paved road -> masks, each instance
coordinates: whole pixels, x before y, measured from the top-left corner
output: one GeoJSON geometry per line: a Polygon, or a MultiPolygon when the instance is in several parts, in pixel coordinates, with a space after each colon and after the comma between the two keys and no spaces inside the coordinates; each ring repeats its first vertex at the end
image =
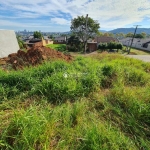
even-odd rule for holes
{"type": "Polygon", "coordinates": [[[150,62],[150,55],[125,55],[128,57],[138,59],[146,62],[150,62]]]}

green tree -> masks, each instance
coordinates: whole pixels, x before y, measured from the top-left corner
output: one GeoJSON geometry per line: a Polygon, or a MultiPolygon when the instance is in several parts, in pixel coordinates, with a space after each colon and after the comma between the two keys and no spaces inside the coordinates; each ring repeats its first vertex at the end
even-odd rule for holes
{"type": "Polygon", "coordinates": [[[121,43],[117,43],[116,45],[117,53],[119,49],[122,50],[123,49],[123,45],[121,43]]]}
{"type": "Polygon", "coordinates": [[[91,38],[93,34],[97,34],[98,32],[98,30],[100,27],[99,23],[91,18],[89,17],[79,16],[76,18],[72,19],[71,23],[71,27],[70,28],[72,33],[79,37],[83,42],[83,45],[85,49],[85,54],[86,52],[87,40],[88,40],[90,36],[91,38]]]}
{"type": "Polygon", "coordinates": [[[107,33],[104,33],[104,36],[109,37],[109,33],[105,32],[107,33]]]}
{"type": "Polygon", "coordinates": [[[35,31],[33,35],[35,39],[36,38],[42,39],[42,35],[41,32],[35,31]]]}
{"type": "Polygon", "coordinates": [[[67,47],[69,51],[80,51],[81,49],[81,42],[77,36],[73,35],[69,38],[68,37],[67,47]]]}
{"type": "Polygon", "coordinates": [[[48,36],[48,38],[53,39],[54,35],[53,37],[53,34],[52,34],[48,36]]]}
{"type": "Polygon", "coordinates": [[[55,39],[55,38],[53,34],[52,34],[47,37],[53,40],[55,39]]]}
{"type": "Polygon", "coordinates": [[[116,33],[115,36],[117,38],[119,38],[119,33],[116,33]]]}
{"type": "Polygon", "coordinates": [[[141,34],[145,39],[147,35],[145,32],[142,32],[141,34]]]}
{"type": "Polygon", "coordinates": [[[133,33],[130,32],[126,34],[126,37],[133,37],[133,33]]]}
{"type": "Polygon", "coordinates": [[[114,34],[110,32],[108,32],[108,36],[110,37],[114,37],[114,34]]]}
{"type": "Polygon", "coordinates": [[[136,33],[135,38],[143,38],[145,37],[141,34],[137,34],[136,33]]]}
{"type": "Polygon", "coordinates": [[[98,47],[98,49],[102,50],[100,51],[105,51],[107,48],[107,43],[100,43],[98,47]]]}
{"type": "Polygon", "coordinates": [[[120,31],[119,36],[120,38],[124,38],[125,36],[125,34],[121,32],[120,31]]]}
{"type": "Polygon", "coordinates": [[[100,37],[104,35],[105,34],[99,31],[98,33],[97,31],[97,36],[100,37]]]}
{"type": "Polygon", "coordinates": [[[114,49],[115,45],[114,47],[114,42],[109,42],[111,43],[108,43],[107,47],[109,50],[114,49]]]}

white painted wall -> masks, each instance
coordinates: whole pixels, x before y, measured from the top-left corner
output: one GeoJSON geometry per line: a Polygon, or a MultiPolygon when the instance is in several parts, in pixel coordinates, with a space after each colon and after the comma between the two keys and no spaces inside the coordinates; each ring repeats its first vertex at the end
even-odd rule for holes
{"type": "Polygon", "coordinates": [[[6,57],[10,54],[13,53],[15,53],[20,49],[16,38],[15,32],[12,30],[0,30],[0,58],[6,57]]]}
{"type": "MultiPolygon", "coordinates": [[[[150,38],[140,39],[135,38],[133,41],[132,46],[133,47],[138,48],[144,50],[150,51],[150,43],[146,49],[145,47],[144,49],[143,44],[150,41],[150,38]]],[[[132,38],[123,38],[125,39],[121,39],[120,41],[123,45],[128,46],[130,46],[132,38]]]]}

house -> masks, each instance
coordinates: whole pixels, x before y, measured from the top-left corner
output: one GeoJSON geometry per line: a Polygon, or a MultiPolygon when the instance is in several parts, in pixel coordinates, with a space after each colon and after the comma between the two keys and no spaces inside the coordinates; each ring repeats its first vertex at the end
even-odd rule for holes
{"type": "Polygon", "coordinates": [[[102,43],[118,42],[119,42],[119,40],[115,38],[111,37],[102,36],[100,37],[96,37],[92,40],[93,39],[88,40],[87,43],[88,49],[90,52],[98,50],[97,49],[99,44],[102,43]]]}
{"type": "Polygon", "coordinates": [[[42,40],[43,44],[43,46],[45,46],[49,44],[53,44],[53,40],[51,39],[47,36],[43,36],[42,40]]]}
{"type": "Polygon", "coordinates": [[[32,39],[27,42],[26,41],[26,45],[30,47],[37,46],[45,46],[49,44],[53,44],[53,41],[50,39],[45,40],[43,39],[44,38],[40,39],[34,38],[36,39],[32,39]]]}
{"type": "Polygon", "coordinates": [[[61,36],[63,37],[55,37],[54,42],[55,43],[66,43],[66,36],[61,36]]]}
{"type": "Polygon", "coordinates": [[[35,36],[31,35],[27,38],[30,40],[34,38],[34,37],[35,36]]]}
{"type": "Polygon", "coordinates": [[[95,41],[99,44],[100,43],[106,43],[115,42],[119,42],[119,40],[115,38],[111,37],[103,36],[99,37],[95,37],[94,40],[95,41]]]}
{"type": "Polygon", "coordinates": [[[92,52],[97,50],[97,42],[87,42],[87,46],[89,51],[92,52]]]}
{"type": "Polygon", "coordinates": [[[47,36],[43,36],[44,41],[45,40],[49,40],[49,37],[47,36]]]}
{"type": "Polygon", "coordinates": [[[12,30],[0,30],[0,58],[7,57],[9,54],[14,53],[15,53],[20,49],[18,44],[15,32],[12,30]]]}
{"type": "MultiPolygon", "coordinates": [[[[132,45],[132,47],[144,50],[150,51],[150,38],[146,38],[142,39],[138,38],[134,38],[132,45]]],[[[132,38],[128,38],[130,37],[122,39],[119,41],[125,46],[129,47],[131,44],[132,38]]]]}
{"type": "Polygon", "coordinates": [[[35,38],[35,39],[28,40],[30,41],[27,43],[26,42],[27,46],[31,47],[38,46],[43,46],[42,39],[40,39],[35,38]]]}

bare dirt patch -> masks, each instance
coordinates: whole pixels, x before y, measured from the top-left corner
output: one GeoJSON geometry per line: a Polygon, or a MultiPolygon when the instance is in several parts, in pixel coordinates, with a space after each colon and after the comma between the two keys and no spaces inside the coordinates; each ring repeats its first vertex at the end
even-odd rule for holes
{"type": "MultiPolygon", "coordinates": [[[[20,50],[16,53],[9,54],[8,57],[2,58],[0,60],[0,65],[7,66],[5,65],[9,64],[11,65],[13,69],[21,69],[26,66],[35,66],[41,63],[45,60],[49,60],[60,59],[68,62],[72,60],[74,58],[70,55],[66,55],[61,52],[54,50],[50,48],[45,47],[41,46],[43,47],[34,47],[30,49],[26,52],[20,50]]],[[[3,68],[5,68],[4,66],[3,68]]]]}

